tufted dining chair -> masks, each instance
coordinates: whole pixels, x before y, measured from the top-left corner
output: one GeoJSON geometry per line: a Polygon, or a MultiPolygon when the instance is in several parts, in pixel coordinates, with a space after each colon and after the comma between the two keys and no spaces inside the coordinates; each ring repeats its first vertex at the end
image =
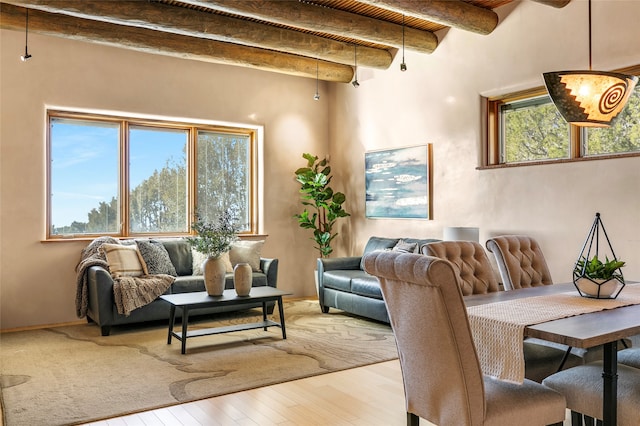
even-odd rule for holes
{"type": "Polygon", "coordinates": [[[508,235],[504,236],[499,236],[488,239],[486,243],[487,250],[492,253],[495,257],[503,285],[505,290],[509,290],[553,284],[552,279],[547,264],[540,246],[534,238],[523,235],[508,235]]]}
{"type": "MultiPolygon", "coordinates": [[[[571,426],[583,426],[583,416],[586,423],[592,425],[594,419],[603,419],[603,371],[602,362],[596,362],[572,368],[559,372],[544,379],[543,384],[563,394],[567,401],[567,408],[571,410],[571,426]]],[[[640,422],[640,370],[623,364],[618,364],[617,387],[617,426],[638,426],[640,422]]]]}
{"type": "Polygon", "coordinates": [[[640,348],[633,347],[635,348],[628,348],[618,351],[617,357],[618,363],[630,366],[635,368],[640,369],[640,348]]]}
{"type": "MultiPolygon", "coordinates": [[[[498,281],[485,250],[479,243],[470,241],[441,241],[422,245],[420,249],[421,253],[450,261],[458,279],[463,296],[475,294],[484,294],[499,291],[498,281]]],[[[583,360],[579,355],[568,352],[566,346],[554,345],[534,339],[527,339],[524,343],[525,377],[531,380],[540,382],[546,377],[562,369],[583,364],[583,360]]]]}
{"type": "Polygon", "coordinates": [[[452,263],[455,271],[458,276],[463,296],[474,294],[483,294],[495,292],[499,290],[499,285],[489,260],[484,249],[479,243],[470,241],[441,241],[422,245],[419,251],[423,254],[436,257],[447,260],[452,263]]]}
{"type": "Polygon", "coordinates": [[[408,425],[417,426],[421,417],[435,424],[463,426],[518,425],[522,426],[548,424],[561,425],[565,417],[565,401],[563,396],[538,383],[526,379],[521,385],[482,376],[457,275],[451,262],[429,256],[410,253],[386,252],[371,252],[364,257],[364,269],[379,279],[395,338],[402,372],[408,425]]]}

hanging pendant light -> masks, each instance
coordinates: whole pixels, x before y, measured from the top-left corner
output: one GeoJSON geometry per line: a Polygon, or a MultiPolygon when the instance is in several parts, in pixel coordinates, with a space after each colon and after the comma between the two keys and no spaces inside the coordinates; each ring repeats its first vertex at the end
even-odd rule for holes
{"type": "Polygon", "coordinates": [[[313,99],[317,101],[320,99],[319,90],[319,61],[317,58],[316,67],[316,91],[314,96],[313,99]]]}
{"type": "Polygon", "coordinates": [[[26,9],[26,13],[25,34],[25,54],[20,57],[23,62],[26,62],[33,56],[28,53],[28,9],[26,9]]]}
{"type": "Polygon", "coordinates": [[[544,73],[543,77],[550,97],[560,113],[566,121],[577,126],[586,127],[609,127],[625,106],[638,81],[638,77],[619,73],[609,72],[592,71],[591,34],[591,0],[589,0],[588,14],[589,18],[589,71],[565,71],[544,73]]]}
{"type": "Polygon", "coordinates": [[[402,61],[400,65],[400,70],[404,72],[405,70],[406,72],[407,68],[405,61],[405,16],[403,13],[402,18],[402,61]]]}
{"type": "Polygon", "coordinates": [[[354,80],[352,81],[352,85],[356,88],[358,88],[360,85],[358,81],[357,75],[358,71],[357,64],[357,45],[354,45],[354,80]]]}

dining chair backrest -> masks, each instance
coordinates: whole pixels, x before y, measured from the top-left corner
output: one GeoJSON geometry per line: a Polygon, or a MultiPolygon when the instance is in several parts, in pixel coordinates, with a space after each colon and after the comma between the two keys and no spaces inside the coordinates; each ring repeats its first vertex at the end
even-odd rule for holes
{"type": "Polygon", "coordinates": [[[554,284],[552,280],[547,264],[540,246],[534,238],[523,235],[507,235],[490,238],[486,243],[487,250],[494,254],[503,285],[505,290],[509,290],[554,284]]]}
{"type": "Polygon", "coordinates": [[[452,263],[455,270],[458,276],[463,296],[474,294],[484,294],[499,291],[498,281],[485,250],[483,246],[476,242],[468,241],[442,241],[422,245],[420,249],[421,253],[427,255],[445,259],[452,263]]]}
{"type": "Polygon", "coordinates": [[[364,265],[367,272],[378,277],[396,340],[405,391],[407,411],[438,425],[483,425],[485,405],[484,384],[456,272],[448,261],[424,255],[390,252],[374,252],[365,256],[364,265]]]}

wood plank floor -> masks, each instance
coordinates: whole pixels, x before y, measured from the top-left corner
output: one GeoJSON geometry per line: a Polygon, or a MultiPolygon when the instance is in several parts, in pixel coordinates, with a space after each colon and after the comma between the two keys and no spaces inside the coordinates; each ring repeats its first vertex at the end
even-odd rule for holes
{"type": "MultiPolygon", "coordinates": [[[[293,381],[140,413],[86,424],[93,426],[184,426],[188,425],[225,426],[306,426],[321,425],[344,426],[405,426],[406,422],[403,388],[399,362],[395,360],[353,369],[293,381]]],[[[432,424],[421,419],[419,424],[424,426],[432,424]]],[[[571,425],[567,418],[565,425],[571,425]]]]}

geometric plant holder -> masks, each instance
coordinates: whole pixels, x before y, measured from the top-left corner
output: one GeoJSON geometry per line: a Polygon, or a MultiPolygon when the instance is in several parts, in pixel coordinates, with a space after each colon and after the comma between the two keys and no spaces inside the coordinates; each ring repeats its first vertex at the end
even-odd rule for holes
{"type": "Polygon", "coordinates": [[[600,218],[600,213],[596,213],[595,218],[590,231],[584,243],[579,257],[574,266],[573,275],[573,282],[580,295],[584,297],[602,299],[615,299],[625,286],[624,276],[618,267],[609,279],[598,279],[587,276],[587,263],[593,260],[594,256],[601,260],[618,260],[614,252],[603,224],[600,218]],[[606,240],[607,246],[601,250],[600,239],[600,232],[601,230],[606,240]]]}

